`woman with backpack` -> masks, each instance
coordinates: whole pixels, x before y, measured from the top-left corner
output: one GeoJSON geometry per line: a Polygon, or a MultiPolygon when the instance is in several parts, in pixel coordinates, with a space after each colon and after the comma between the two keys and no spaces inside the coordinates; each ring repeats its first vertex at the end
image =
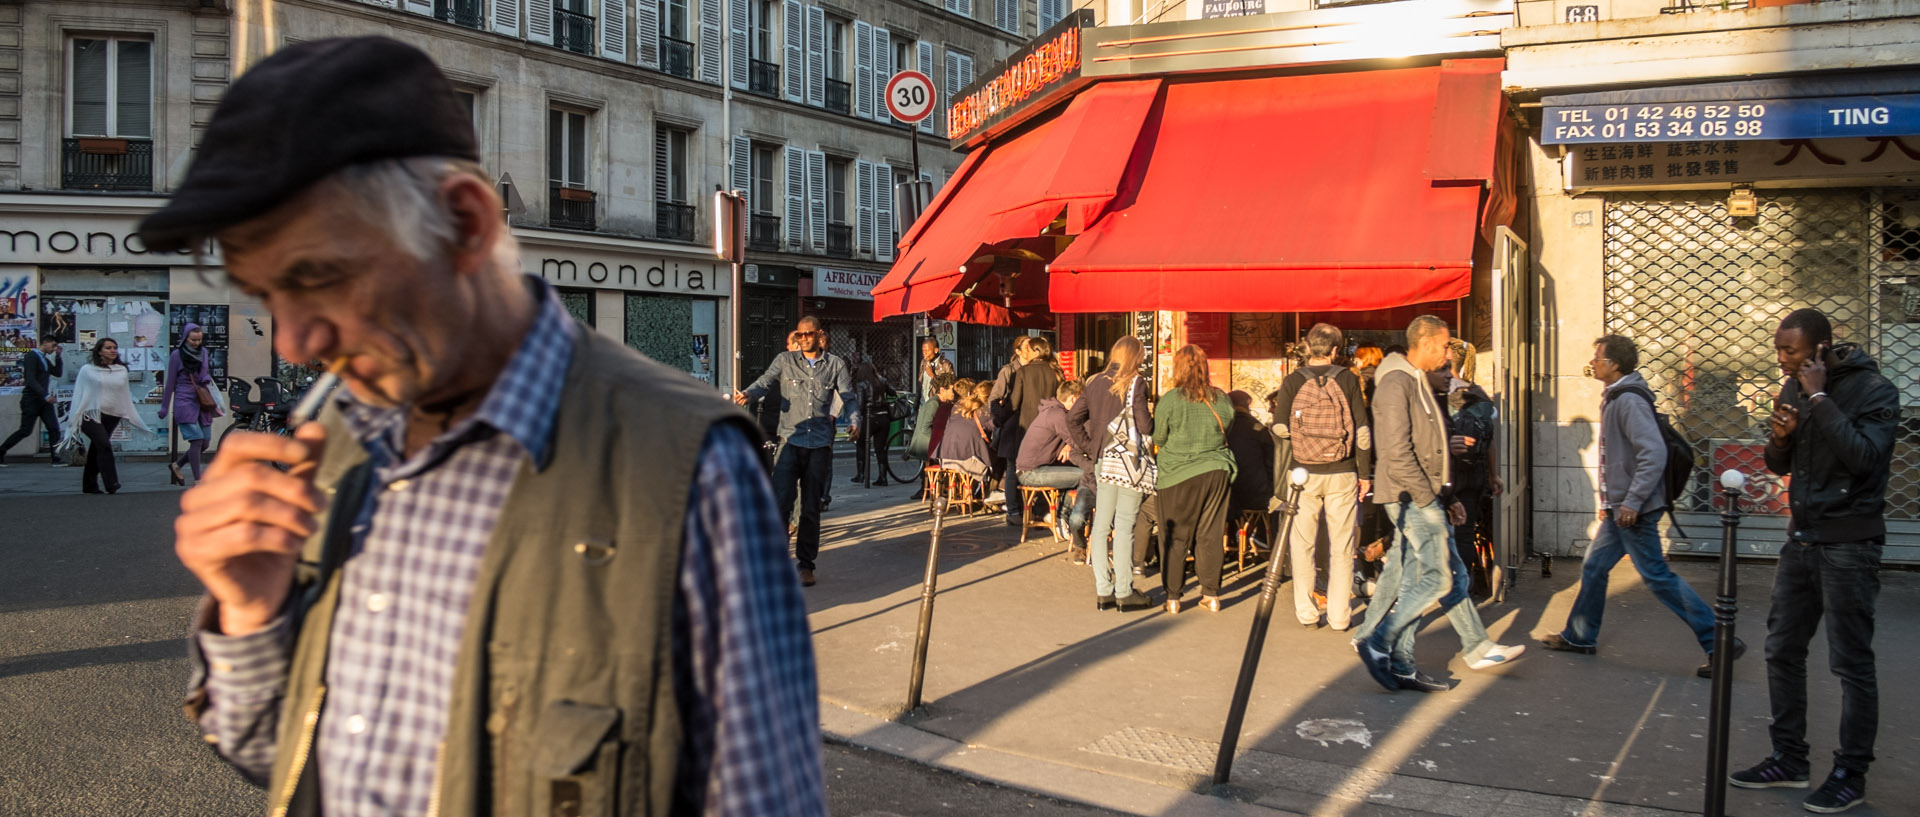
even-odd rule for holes
{"type": "Polygon", "coordinates": [[[1206,352],[1191,344],[1174,353],[1172,388],[1161,397],[1154,415],[1153,442],[1158,447],[1156,485],[1161,511],[1161,572],[1168,614],[1180,613],[1186,572],[1185,561],[1190,553],[1194,558],[1203,607],[1216,612],[1221,609],[1220,594],[1228,494],[1238,466],[1226,442],[1226,430],[1234,411],[1227,393],[1211,385],[1206,352]]]}
{"type": "Polygon", "coordinates": [[[1096,609],[1143,609],[1152,605],[1150,599],[1133,588],[1134,525],[1143,500],[1156,490],[1154,455],[1148,441],[1153,433],[1154,425],[1145,378],[1140,375],[1145,346],[1134,336],[1124,336],[1114,343],[1108,355],[1108,368],[1088,380],[1080,400],[1067,413],[1067,429],[1073,445],[1095,459],[1096,494],[1093,522],[1088,542],[1096,595],[1096,609]]]}

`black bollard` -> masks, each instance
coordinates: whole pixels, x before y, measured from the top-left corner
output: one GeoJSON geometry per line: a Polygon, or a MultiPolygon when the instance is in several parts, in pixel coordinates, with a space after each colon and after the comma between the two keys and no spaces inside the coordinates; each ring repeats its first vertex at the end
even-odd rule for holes
{"type": "Polygon", "coordinates": [[[1704,814],[1708,817],[1724,817],[1728,769],[1731,693],[1733,666],[1732,646],[1735,641],[1737,528],[1740,520],[1739,502],[1745,483],[1745,475],[1733,469],[1722,473],[1720,481],[1726,506],[1721,516],[1723,532],[1718,595],[1714,605],[1715,621],[1715,648],[1711,659],[1712,675],[1708,759],[1704,814]]]}
{"type": "Polygon", "coordinates": [[[928,556],[924,578],[920,614],[906,707],[902,714],[909,714],[920,708],[927,653],[935,601],[940,543],[947,504],[944,489],[944,480],[932,477],[928,490],[934,493],[934,514],[928,556]]]}
{"type": "MultiPolygon", "coordinates": [[[[1297,501],[1308,476],[1305,468],[1295,468],[1289,475],[1290,489],[1288,499],[1279,510],[1285,518],[1280,535],[1275,538],[1238,679],[1230,707],[1213,777],[1214,784],[1225,784],[1229,779],[1233,757],[1254,681],[1281,579],[1281,565],[1298,507],[1297,501]]],[[[1295,576],[1294,581],[1314,581],[1311,575],[1305,577],[1295,576]]]]}

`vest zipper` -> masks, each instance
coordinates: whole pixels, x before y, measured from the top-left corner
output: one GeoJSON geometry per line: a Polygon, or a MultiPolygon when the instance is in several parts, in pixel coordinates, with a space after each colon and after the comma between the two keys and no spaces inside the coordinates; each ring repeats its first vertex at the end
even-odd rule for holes
{"type": "Polygon", "coordinates": [[[299,740],[295,747],[287,775],[276,803],[271,812],[272,817],[283,817],[287,814],[309,756],[315,735],[326,688],[322,685],[316,687],[312,695],[312,703],[303,713],[299,740]]]}
{"type": "Polygon", "coordinates": [[[431,779],[432,788],[426,813],[426,817],[438,817],[440,810],[442,795],[441,787],[443,782],[444,759],[447,744],[444,740],[439,743],[434,766],[434,772],[431,779]]]}

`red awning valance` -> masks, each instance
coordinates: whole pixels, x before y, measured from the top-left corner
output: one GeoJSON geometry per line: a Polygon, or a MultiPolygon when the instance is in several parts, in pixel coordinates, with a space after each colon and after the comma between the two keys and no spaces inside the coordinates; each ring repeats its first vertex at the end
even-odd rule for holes
{"type": "Polygon", "coordinates": [[[1485,180],[1493,178],[1500,116],[1499,59],[1449,61],[1440,67],[1171,83],[1138,135],[1142,148],[1125,186],[1099,219],[1050,265],[1049,308],[1056,313],[1157,309],[1197,311],[1355,311],[1459,298],[1467,295],[1485,180]]]}
{"type": "MultiPolygon", "coordinates": [[[[988,317],[1045,314],[1045,275],[1037,272],[1031,285],[1021,285],[1022,295],[1038,288],[1038,304],[998,304],[997,309],[978,304],[950,302],[991,274],[995,250],[1009,251],[1016,240],[1039,236],[1064,212],[1068,233],[1077,233],[1101,217],[1120,190],[1130,157],[1162,81],[1154,79],[1105,83],[1080,94],[1061,114],[999,144],[973,152],[902,239],[902,255],[874,290],[876,319],[899,314],[940,311],[964,320],[988,317]]],[[[973,300],[993,300],[983,294],[973,300]]]]}

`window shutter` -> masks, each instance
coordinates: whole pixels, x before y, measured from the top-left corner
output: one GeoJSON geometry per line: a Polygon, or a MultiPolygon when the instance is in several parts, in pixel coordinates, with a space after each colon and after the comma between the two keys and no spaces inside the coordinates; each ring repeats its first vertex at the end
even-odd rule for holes
{"type": "MultiPolygon", "coordinates": [[[[627,0],[602,0],[600,25],[601,41],[600,46],[602,55],[609,59],[623,63],[627,61],[628,28],[627,23],[627,0]]],[[[639,0],[643,5],[653,0],[639,0]]]]}
{"type": "Polygon", "coordinates": [[[432,15],[432,0],[404,0],[404,6],[407,11],[424,15],[432,15]]]}
{"type": "Polygon", "coordinates": [[[858,235],[858,246],[856,252],[872,254],[875,241],[874,219],[875,213],[874,200],[874,164],[866,160],[857,160],[855,164],[856,186],[856,213],[854,221],[858,235]]]}
{"type": "Polygon", "coordinates": [[[827,240],[826,164],[824,153],[817,151],[807,151],[806,155],[808,222],[812,249],[824,251],[827,240]]]}
{"type": "Polygon", "coordinates": [[[960,11],[959,0],[945,0],[944,4],[947,11],[958,14],[960,11]]]}
{"type": "Polygon", "coordinates": [[[874,167],[875,185],[875,259],[882,261],[892,261],[894,257],[896,226],[894,222],[894,172],[891,166],[881,164],[874,167]]]}
{"type": "Polygon", "coordinates": [[[520,37],[520,15],[521,5],[515,0],[496,0],[490,4],[489,12],[491,29],[495,32],[514,37],[520,37]]]}
{"type": "Polygon", "coordinates": [[[748,86],[748,68],[751,51],[749,35],[751,23],[751,11],[750,0],[729,0],[731,18],[729,22],[731,45],[731,58],[729,68],[729,77],[732,88],[745,90],[748,86]]]}
{"type": "Polygon", "coordinates": [[[891,36],[888,30],[876,27],[874,30],[873,101],[875,119],[883,123],[892,124],[894,121],[888,111],[885,97],[887,85],[894,72],[891,36]]]}
{"type": "Polygon", "coordinates": [[[74,39],[70,41],[73,81],[69,94],[71,135],[110,136],[107,129],[109,40],[74,39]]]}
{"type": "Polygon", "coordinates": [[[672,160],[669,129],[656,126],[654,145],[655,149],[654,178],[654,195],[656,202],[672,202],[669,180],[672,160]]]}
{"type": "Polygon", "coordinates": [[[1039,27],[1041,31],[1048,30],[1065,16],[1065,0],[1039,0],[1039,27]]]}
{"type": "Polygon", "coordinates": [[[797,0],[783,0],[784,54],[783,77],[785,98],[798,104],[804,101],[808,76],[805,71],[805,33],[804,6],[797,0]]]}
{"type": "Polygon", "coordinates": [[[796,252],[806,251],[807,237],[805,166],[805,151],[795,146],[785,146],[784,157],[786,183],[785,236],[789,249],[796,252]]]}
{"type": "Polygon", "coordinates": [[[722,32],[721,23],[723,0],[700,0],[699,13],[699,38],[698,49],[699,77],[701,81],[718,85],[724,82],[722,59],[722,32]]]}
{"type": "Polygon", "coordinates": [[[147,138],[152,137],[152,44],[146,41],[123,41],[116,42],[115,60],[117,76],[115,106],[116,115],[113,135],[122,137],[147,138]]]}
{"type": "MultiPolygon", "coordinates": [[[[532,42],[544,44],[553,44],[554,0],[525,0],[527,6],[526,19],[527,39],[532,42]]],[[[514,0],[498,0],[502,2],[514,2],[514,0]]]]}
{"type": "MultiPolygon", "coordinates": [[[[916,43],[918,66],[918,70],[932,80],[937,81],[935,70],[935,53],[932,43],[923,41],[916,43]]],[[[941,87],[940,97],[934,111],[919,123],[920,130],[927,133],[936,133],[936,121],[942,117],[943,112],[951,101],[951,88],[941,87]]]]}
{"type": "Polygon", "coordinates": [[[732,138],[732,161],[730,180],[732,187],[746,197],[746,211],[750,213],[754,211],[751,200],[753,183],[752,168],[752,143],[750,138],[745,136],[737,136],[732,138]]]}
{"type": "Polygon", "coordinates": [[[873,120],[875,113],[873,106],[873,27],[865,21],[855,21],[853,27],[854,42],[853,47],[853,62],[851,74],[852,111],[855,116],[873,120]]]}
{"type": "Polygon", "coordinates": [[[657,0],[637,0],[632,21],[634,36],[636,61],[640,66],[657,70],[661,65],[661,27],[660,8],[657,0]]]}
{"type": "Polygon", "coordinates": [[[1019,33],[1019,10],[1020,0],[994,0],[995,25],[1003,30],[1013,33],[1019,33]]]}
{"type": "Polygon", "coordinates": [[[810,6],[806,8],[807,56],[807,105],[825,106],[826,52],[826,26],[824,10],[818,6],[810,6]]]}

